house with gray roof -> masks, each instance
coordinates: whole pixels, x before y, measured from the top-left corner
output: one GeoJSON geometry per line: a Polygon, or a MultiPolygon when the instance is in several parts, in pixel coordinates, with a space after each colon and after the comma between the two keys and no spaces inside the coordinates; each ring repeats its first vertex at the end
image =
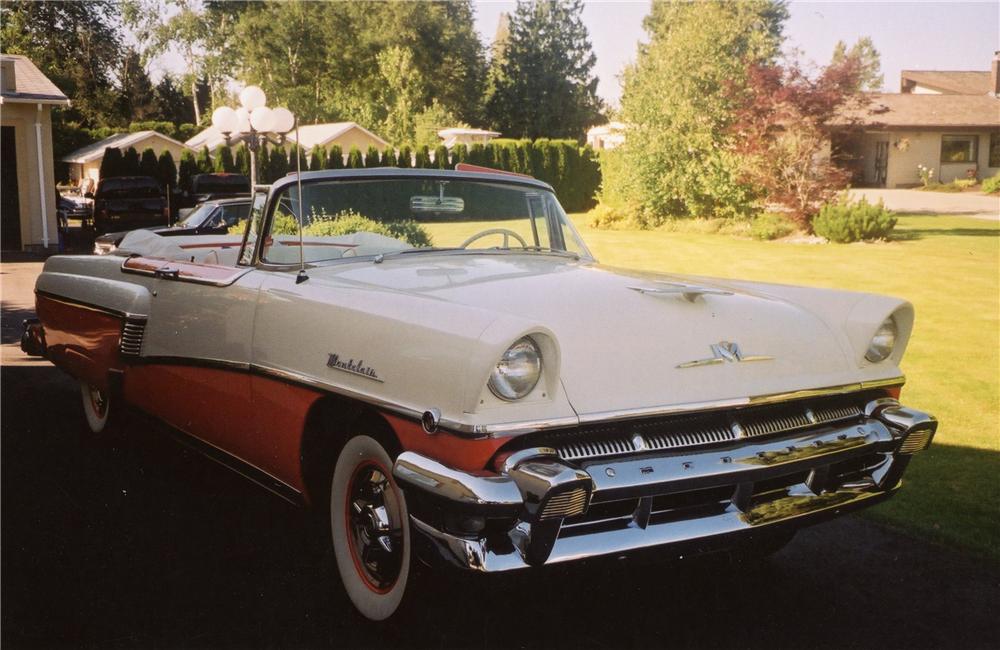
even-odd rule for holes
{"type": "Polygon", "coordinates": [[[933,180],[945,183],[958,179],[984,179],[1000,173],[1000,53],[994,56],[990,71],[936,71],[904,70],[901,74],[901,93],[870,93],[867,105],[844,112],[834,124],[833,152],[842,163],[852,171],[852,185],[891,188],[917,186],[921,184],[920,167],[933,171],[933,180]]]}
{"type": "Polygon", "coordinates": [[[116,148],[123,152],[132,147],[140,154],[147,148],[152,148],[158,157],[165,150],[169,151],[176,165],[184,151],[193,149],[179,141],[153,130],[145,130],[129,133],[118,133],[74,151],[61,158],[61,162],[68,163],[70,179],[75,182],[85,178],[91,178],[95,183],[99,180],[100,167],[107,148],[116,148]]]}

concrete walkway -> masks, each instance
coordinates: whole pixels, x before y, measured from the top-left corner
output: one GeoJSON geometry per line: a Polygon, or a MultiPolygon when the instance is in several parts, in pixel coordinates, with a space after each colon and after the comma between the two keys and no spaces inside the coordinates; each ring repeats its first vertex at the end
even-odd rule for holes
{"type": "Polygon", "coordinates": [[[852,198],[858,199],[864,195],[871,203],[882,199],[888,209],[902,213],[925,214],[939,214],[960,215],[995,221],[1000,220],[1000,195],[991,195],[971,192],[955,193],[936,192],[907,189],[855,189],[850,191],[852,198]]]}

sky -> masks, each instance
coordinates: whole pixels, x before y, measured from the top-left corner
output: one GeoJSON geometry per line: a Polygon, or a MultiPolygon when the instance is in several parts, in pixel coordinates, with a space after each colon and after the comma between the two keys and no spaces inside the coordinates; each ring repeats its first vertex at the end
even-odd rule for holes
{"type": "MultiPolygon", "coordinates": [[[[988,2],[791,2],[790,18],[786,24],[786,47],[800,50],[805,60],[820,64],[828,62],[838,39],[851,44],[862,36],[870,36],[880,53],[886,92],[898,92],[901,69],[988,70],[995,51],[1000,50],[1000,1],[988,2]]],[[[582,15],[598,60],[594,70],[599,79],[598,94],[612,105],[617,105],[620,94],[619,74],[626,64],[634,60],[637,42],[647,40],[641,24],[649,9],[649,1],[587,1],[582,15]]],[[[513,11],[514,1],[476,1],[476,28],[485,43],[492,42],[500,13],[513,11]]]]}

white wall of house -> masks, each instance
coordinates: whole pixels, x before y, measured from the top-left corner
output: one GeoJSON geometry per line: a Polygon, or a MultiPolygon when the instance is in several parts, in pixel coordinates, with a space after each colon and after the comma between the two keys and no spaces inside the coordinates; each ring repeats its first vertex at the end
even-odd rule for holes
{"type": "Polygon", "coordinates": [[[973,169],[980,180],[1000,173],[1000,167],[989,167],[990,130],[963,132],[959,130],[945,131],[893,131],[879,133],[873,132],[864,134],[862,149],[864,157],[864,175],[866,182],[871,183],[875,180],[875,147],[878,140],[888,140],[889,148],[885,187],[890,188],[913,186],[921,184],[918,164],[934,170],[934,180],[945,183],[967,178],[967,170],[973,169]],[[942,162],[942,139],[943,135],[969,135],[978,137],[978,149],[977,160],[973,162],[949,163],[942,162]]]}

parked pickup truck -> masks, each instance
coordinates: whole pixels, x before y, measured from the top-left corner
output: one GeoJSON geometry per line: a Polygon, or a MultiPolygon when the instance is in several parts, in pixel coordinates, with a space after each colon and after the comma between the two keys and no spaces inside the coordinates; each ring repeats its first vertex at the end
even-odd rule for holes
{"type": "Polygon", "coordinates": [[[127,230],[168,225],[169,207],[166,196],[158,181],[150,176],[126,176],[101,179],[94,195],[93,220],[96,233],[101,234],[114,230],[127,230]]]}

